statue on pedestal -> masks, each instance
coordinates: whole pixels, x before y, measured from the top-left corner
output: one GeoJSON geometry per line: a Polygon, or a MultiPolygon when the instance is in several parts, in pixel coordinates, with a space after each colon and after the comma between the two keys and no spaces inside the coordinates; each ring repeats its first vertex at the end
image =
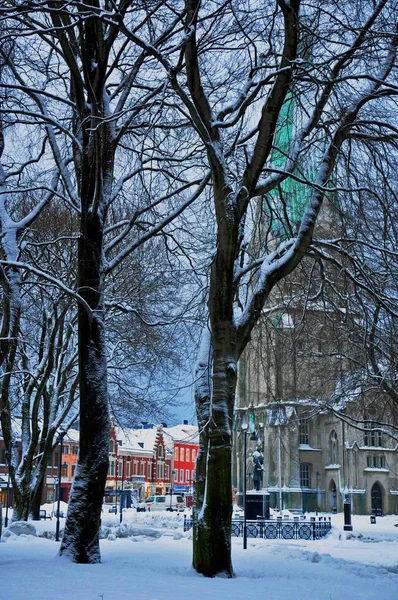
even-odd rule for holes
{"type": "Polygon", "coordinates": [[[263,469],[263,464],[264,456],[260,448],[257,448],[252,456],[253,460],[253,474],[254,490],[259,491],[262,486],[263,473],[264,467],[263,469]]]}

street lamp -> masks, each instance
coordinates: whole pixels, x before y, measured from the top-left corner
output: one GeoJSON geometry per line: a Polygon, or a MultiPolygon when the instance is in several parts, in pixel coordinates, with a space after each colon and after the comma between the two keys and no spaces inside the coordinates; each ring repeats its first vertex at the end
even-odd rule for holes
{"type": "Polygon", "coordinates": [[[6,493],[6,505],[5,524],[5,529],[8,525],[8,516],[9,502],[10,482],[10,468],[8,465],[8,475],[6,493]]]}
{"type": "Polygon", "coordinates": [[[117,445],[117,441],[115,441],[115,505],[114,503],[115,511],[115,515],[117,515],[117,508],[118,500],[117,496],[118,484],[118,462],[117,445]]]}
{"type": "Polygon", "coordinates": [[[56,533],[56,541],[59,541],[60,517],[60,512],[61,490],[62,464],[63,444],[63,439],[67,433],[67,431],[60,431],[57,441],[60,445],[58,465],[58,489],[57,510],[56,533]]]}
{"type": "Polygon", "coordinates": [[[120,505],[120,513],[119,522],[122,523],[123,514],[124,494],[124,464],[123,455],[122,457],[122,461],[121,480],[121,486],[120,505]]]}
{"type": "MultiPolygon", "coordinates": [[[[6,493],[6,506],[5,523],[5,527],[9,526],[8,525],[8,511],[10,502],[9,501],[11,485],[11,481],[10,468],[12,456],[12,449],[14,445],[14,441],[10,441],[10,448],[8,458],[8,473],[6,493]]],[[[17,446],[17,442],[15,442],[15,446],[17,446]]]]}
{"type": "MultiPolygon", "coordinates": [[[[115,469],[116,467],[115,474],[115,515],[117,515],[118,497],[118,470],[119,466],[118,447],[119,444],[122,445],[122,440],[115,440],[115,469]]],[[[122,488],[123,486],[123,463],[122,464],[122,488]]],[[[122,506],[120,503],[120,511],[122,511],[122,506]]],[[[120,519],[120,523],[121,521],[123,519],[120,519]]],[[[123,461],[123,457],[122,460],[123,461]]]]}
{"type": "MultiPolygon", "coordinates": [[[[247,516],[246,498],[247,492],[247,459],[246,461],[247,447],[248,423],[245,415],[243,415],[241,422],[241,430],[244,435],[244,450],[243,454],[244,460],[244,478],[243,499],[244,509],[243,532],[243,549],[247,549],[247,524],[246,526],[247,516]]],[[[255,430],[250,433],[250,440],[257,441],[257,436],[255,430]]]]}
{"type": "Polygon", "coordinates": [[[173,485],[173,478],[176,473],[175,469],[171,470],[170,485],[170,512],[172,512],[172,503],[173,485]]]}

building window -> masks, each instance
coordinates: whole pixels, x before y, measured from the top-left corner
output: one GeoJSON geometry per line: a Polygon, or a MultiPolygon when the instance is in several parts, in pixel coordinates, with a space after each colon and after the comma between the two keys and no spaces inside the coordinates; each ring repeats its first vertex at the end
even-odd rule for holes
{"type": "Polygon", "coordinates": [[[70,450],[69,445],[64,445],[63,448],[63,454],[64,454],[68,455],[70,452],[70,450]]]}
{"type": "Polygon", "coordinates": [[[299,436],[300,442],[298,443],[302,444],[309,445],[309,421],[307,420],[300,420],[299,427],[299,436]]]}
{"type": "Polygon", "coordinates": [[[169,480],[169,466],[167,465],[165,465],[165,469],[164,476],[165,480],[169,480]]]}
{"type": "Polygon", "coordinates": [[[111,440],[109,442],[109,451],[110,453],[114,453],[114,442],[115,441],[111,440]]]}
{"type": "Polygon", "coordinates": [[[385,457],[383,456],[369,455],[367,457],[367,467],[370,468],[376,468],[374,469],[381,468],[385,468],[385,457]]]}
{"type": "Polygon", "coordinates": [[[194,462],[196,458],[196,451],[194,448],[192,451],[192,461],[194,462]]]}
{"type": "Polygon", "coordinates": [[[174,451],[174,460],[177,461],[178,459],[178,448],[175,448],[174,451]]]}
{"type": "Polygon", "coordinates": [[[137,475],[138,473],[138,463],[139,462],[135,461],[133,463],[133,475],[137,475]]]}
{"type": "Polygon", "coordinates": [[[184,470],[182,469],[180,469],[180,482],[183,483],[184,481],[184,470]]]}
{"type": "Polygon", "coordinates": [[[191,471],[187,470],[185,472],[185,481],[188,483],[190,479],[190,472],[191,471]]]}
{"type": "Polygon", "coordinates": [[[310,479],[311,473],[310,464],[306,463],[302,463],[301,465],[300,463],[300,486],[303,488],[309,488],[311,487],[310,483],[311,483],[310,479]]]}
{"type": "Polygon", "coordinates": [[[158,457],[161,458],[163,457],[163,448],[160,444],[158,447],[158,457]]]}
{"type": "Polygon", "coordinates": [[[78,453],[78,446],[72,446],[72,454],[77,455],[78,453]]]}
{"type": "Polygon", "coordinates": [[[109,463],[108,475],[111,477],[114,477],[115,471],[115,463],[112,459],[109,463]]]}
{"type": "Polygon", "coordinates": [[[144,476],[145,474],[145,462],[141,462],[140,467],[140,475],[144,476]]]}
{"type": "Polygon", "coordinates": [[[190,462],[190,449],[186,449],[186,462],[190,462]]]}
{"type": "Polygon", "coordinates": [[[121,460],[122,461],[118,461],[118,477],[123,477],[123,461],[121,460]]]}
{"type": "Polygon", "coordinates": [[[152,476],[151,469],[151,464],[149,461],[147,464],[147,476],[150,480],[151,478],[151,474],[152,476]]]}
{"type": "Polygon", "coordinates": [[[184,461],[184,448],[180,448],[180,461],[184,461]]]}
{"type": "Polygon", "coordinates": [[[68,465],[62,465],[61,473],[61,477],[67,478],[68,476],[68,465]]]}
{"type": "Polygon", "coordinates": [[[163,468],[163,464],[161,463],[157,463],[157,478],[159,479],[163,479],[163,472],[164,474],[163,468]]]}
{"type": "Polygon", "coordinates": [[[72,477],[74,476],[76,468],[76,466],[74,463],[72,466],[72,477]]]}
{"type": "Polygon", "coordinates": [[[364,444],[365,446],[378,447],[383,447],[383,441],[382,432],[376,430],[378,424],[371,422],[365,422],[364,444]]]}

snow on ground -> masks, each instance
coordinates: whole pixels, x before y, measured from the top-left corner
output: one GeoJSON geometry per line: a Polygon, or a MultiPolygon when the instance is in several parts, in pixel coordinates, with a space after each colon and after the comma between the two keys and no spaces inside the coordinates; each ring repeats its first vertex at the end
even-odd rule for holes
{"type": "MultiPolygon", "coordinates": [[[[10,600],[166,600],[260,600],[398,600],[398,535],[398,516],[378,517],[376,524],[371,524],[368,516],[352,516],[353,532],[343,532],[343,514],[332,515],[333,530],[327,537],[320,540],[269,540],[248,538],[248,550],[243,550],[242,538],[232,538],[233,562],[236,575],[234,579],[207,579],[197,574],[191,567],[191,532],[183,533],[183,515],[164,513],[137,513],[133,510],[124,512],[122,529],[119,525],[119,515],[108,514],[106,507],[103,512],[101,550],[103,563],[96,565],[75,565],[56,555],[60,543],[54,542],[55,519],[34,523],[38,537],[28,535],[3,537],[3,542],[0,546],[0,598],[10,600]]],[[[65,522],[61,519],[61,530],[65,522]]]]}

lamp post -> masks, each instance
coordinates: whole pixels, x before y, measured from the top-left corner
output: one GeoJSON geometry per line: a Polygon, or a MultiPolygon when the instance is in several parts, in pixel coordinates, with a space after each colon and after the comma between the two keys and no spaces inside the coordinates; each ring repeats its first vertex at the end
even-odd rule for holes
{"type": "Polygon", "coordinates": [[[247,538],[246,517],[246,504],[247,482],[246,483],[247,475],[247,466],[246,462],[247,444],[247,429],[248,425],[247,424],[245,416],[242,420],[241,427],[244,437],[244,451],[243,455],[244,465],[244,470],[243,503],[244,516],[243,525],[243,549],[247,549],[247,538]]]}
{"type": "MultiPolygon", "coordinates": [[[[119,444],[122,445],[122,440],[115,440],[115,494],[115,515],[117,515],[118,500],[117,495],[118,497],[118,471],[119,465],[118,448],[119,444]]],[[[122,464],[122,489],[123,487],[123,463],[122,464]]],[[[122,511],[122,506],[120,503],[120,511],[122,511]]],[[[121,518],[120,521],[122,520],[121,518]]],[[[123,461],[123,457],[122,460],[123,461]]]]}
{"type": "Polygon", "coordinates": [[[60,445],[58,465],[58,489],[57,510],[56,533],[56,541],[59,541],[60,517],[60,512],[61,490],[62,464],[63,444],[63,439],[67,433],[67,431],[60,431],[57,441],[60,445]]]}
{"type": "Polygon", "coordinates": [[[119,521],[121,524],[123,516],[123,511],[124,493],[123,495],[124,489],[124,461],[122,456],[122,463],[121,482],[121,486],[120,505],[120,514],[119,521]]]}
{"type": "MultiPolygon", "coordinates": [[[[12,450],[14,445],[14,441],[10,441],[10,449],[8,457],[8,476],[7,480],[6,497],[6,506],[5,523],[5,527],[9,526],[8,525],[8,511],[10,503],[10,497],[11,481],[10,468],[12,457],[12,450]]],[[[17,442],[15,442],[15,447],[17,447],[17,442]]]]}
{"type": "MultiPolygon", "coordinates": [[[[241,429],[244,436],[244,450],[243,454],[244,462],[244,475],[243,498],[244,509],[243,532],[243,549],[247,549],[247,509],[246,505],[247,487],[247,459],[246,461],[247,447],[248,423],[245,415],[243,414],[241,424],[241,429]]],[[[257,436],[255,430],[250,433],[250,440],[257,441],[257,436]]]]}
{"type": "Polygon", "coordinates": [[[5,529],[8,525],[8,517],[9,501],[10,481],[10,468],[8,465],[8,475],[6,493],[6,504],[5,523],[5,529]]]}
{"type": "Polygon", "coordinates": [[[116,444],[115,463],[115,515],[117,515],[117,498],[118,480],[118,459],[117,450],[117,446],[116,444]]]}
{"type": "Polygon", "coordinates": [[[53,476],[53,514],[55,514],[55,506],[56,492],[57,478],[53,476]]]}
{"type": "Polygon", "coordinates": [[[169,509],[171,513],[172,511],[172,504],[173,486],[173,478],[175,474],[176,473],[174,469],[171,470],[170,485],[170,507],[169,509]]]}

